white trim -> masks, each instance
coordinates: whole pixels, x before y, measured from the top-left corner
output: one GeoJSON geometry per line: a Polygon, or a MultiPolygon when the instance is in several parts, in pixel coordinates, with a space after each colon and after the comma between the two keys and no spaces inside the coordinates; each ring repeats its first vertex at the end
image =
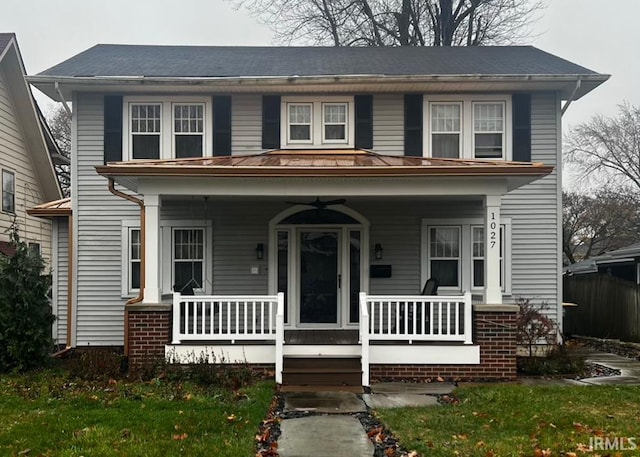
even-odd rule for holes
{"type": "Polygon", "coordinates": [[[474,140],[473,103],[503,103],[505,108],[504,111],[504,119],[503,154],[502,158],[493,160],[512,160],[512,98],[510,94],[474,94],[470,95],[452,94],[445,94],[441,95],[433,94],[425,94],[423,102],[423,144],[427,146],[424,153],[425,157],[431,157],[431,118],[430,105],[433,103],[461,103],[461,115],[461,158],[466,159],[474,159],[474,140]]]}
{"type": "Polygon", "coordinates": [[[355,143],[355,105],[353,96],[346,95],[344,96],[283,96],[281,99],[281,147],[285,147],[291,149],[302,148],[330,146],[342,148],[353,148],[355,143]],[[323,104],[343,104],[347,106],[346,140],[324,140],[324,123],[323,104]],[[309,104],[312,106],[311,121],[311,140],[290,140],[289,123],[289,105],[294,105],[297,104],[309,104]]]}
{"type": "MultiPolygon", "coordinates": [[[[17,204],[16,191],[17,187],[16,182],[16,172],[11,169],[3,167],[0,172],[0,211],[5,214],[8,214],[12,216],[17,216],[17,204]],[[5,192],[4,185],[4,181],[5,173],[11,175],[13,179],[12,181],[13,193],[13,211],[5,210],[4,207],[4,196],[5,192]]],[[[23,228],[26,230],[26,227],[23,228]]]]}
{"type": "Polygon", "coordinates": [[[421,345],[369,345],[370,356],[370,364],[450,364],[456,365],[465,364],[480,364],[480,345],[431,345],[427,346],[421,345]]]}
{"type": "Polygon", "coordinates": [[[54,344],[61,344],[58,340],[59,326],[61,321],[59,317],[60,313],[60,305],[58,297],[59,285],[59,243],[59,223],[60,219],[56,218],[52,222],[51,263],[52,269],[51,273],[52,277],[51,293],[52,299],[52,312],[56,318],[52,326],[52,337],[54,341],[54,344]]]}
{"type": "Polygon", "coordinates": [[[159,159],[170,159],[175,158],[173,115],[173,106],[176,104],[200,104],[204,105],[203,122],[203,156],[208,156],[212,155],[213,145],[213,125],[212,120],[213,112],[212,101],[211,97],[187,95],[183,96],[170,96],[159,95],[155,96],[125,96],[123,99],[123,161],[132,160],[131,150],[130,108],[132,104],[157,104],[161,105],[161,126],[159,159]]]}
{"type": "MultiPolygon", "coordinates": [[[[485,289],[472,288],[473,265],[471,227],[476,226],[484,226],[484,219],[477,217],[432,219],[423,218],[421,222],[420,274],[422,287],[430,275],[429,248],[429,235],[428,231],[430,227],[457,226],[461,228],[461,243],[460,288],[444,287],[440,286],[438,290],[440,295],[459,293],[463,291],[471,291],[477,294],[485,289]]],[[[501,217],[500,223],[504,228],[504,255],[503,259],[504,279],[502,295],[511,295],[512,287],[512,221],[510,217],[501,217]]]]}
{"type": "Polygon", "coordinates": [[[130,270],[129,272],[130,264],[130,234],[131,230],[136,229],[140,230],[140,221],[133,219],[123,219],[121,222],[121,298],[130,298],[136,295],[139,291],[139,289],[130,289],[130,270]]]}
{"type": "Polygon", "coordinates": [[[349,137],[350,133],[349,124],[350,115],[349,104],[348,102],[321,102],[321,116],[322,144],[345,144],[349,142],[349,137]],[[325,117],[325,108],[329,106],[343,106],[345,109],[345,119],[344,123],[331,123],[327,124],[325,117]],[[326,125],[344,125],[345,131],[345,137],[342,139],[326,139],[326,125]]]}
{"type": "Polygon", "coordinates": [[[196,363],[200,360],[200,355],[206,355],[209,363],[229,364],[244,363],[259,363],[270,364],[275,362],[275,344],[265,345],[202,345],[172,344],[165,346],[165,357],[169,362],[176,361],[181,364],[196,363]]]}
{"type": "Polygon", "coordinates": [[[433,134],[445,134],[452,135],[457,134],[459,139],[458,150],[458,154],[456,158],[460,158],[463,154],[464,134],[465,125],[464,122],[464,109],[462,101],[450,100],[429,100],[427,107],[428,116],[427,121],[428,124],[426,128],[429,131],[426,144],[429,156],[432,156],[433,146],[433,134]],[[432,109],[436,105],[449,105],[458,106],[459,108],[460,120],[459,118],[460,126],[459,131],[434,131],[432,121],[433,121],[432,114],[432,109]]]}

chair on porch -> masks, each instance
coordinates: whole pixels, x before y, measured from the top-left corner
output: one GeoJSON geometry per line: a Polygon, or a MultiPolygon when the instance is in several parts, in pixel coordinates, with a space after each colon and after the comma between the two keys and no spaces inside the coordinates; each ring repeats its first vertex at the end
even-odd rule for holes
{"type": "MultiPolygon", "coordinates": [[[[422,316],[422,307],[418,307],[416,310],[417,315],[416,318],[416,333],[422,333],[423,324],[428,330],[429,326],[430,313],[427,309],[424,316],[422,316]]],[[[439,284],[437,280],[433,278],[428,278],[422,290],[421,295],[426,296],[432,296],[437,295],[437,291],[439,284]]],[[[409,317],[410,323],[412,320],[412,308],[409,311],[409,317]]]]}

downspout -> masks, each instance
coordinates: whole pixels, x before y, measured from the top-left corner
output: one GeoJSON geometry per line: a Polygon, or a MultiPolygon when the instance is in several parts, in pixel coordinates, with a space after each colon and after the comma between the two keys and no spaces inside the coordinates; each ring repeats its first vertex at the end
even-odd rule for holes
{"type": "Polygon", "coordinates": [[[68,259],[67,295],[67,319],[66,342],[66,347],[62,350],[52,354],[53,359],[62,357],[70,351],[72,350],[73,310],[73,277],[74,279],[73,269],[73,216],[69,214],[68,219],[68,259]]]}
{"type": "Polygon", "coordinates": [[[146,244],[145,215],[145,209],[143,200],[137,198],[115,189],[115,184],[113,178],[108,178],[108,188],[111,193],[119,197],[139,205],[140,209],[140,231],[141,229],[140,254],[140,286],[138,296],[128,300],[125,304],[124,342],[124,355],[128,357],[129,355],[129,316],[126,307],[128,305],[139,303],[143,301],[143,293],[145,285],[145,248],[146,244]]]}
{"type": "Polygon", "coordinates": [[[567,110],[571,104],[578,90],[580,89],[581,85],[581,79],[577,79],[576,85],[570,96],[562,108],[561,112],[561,116],[564,115],[567,110]]]}

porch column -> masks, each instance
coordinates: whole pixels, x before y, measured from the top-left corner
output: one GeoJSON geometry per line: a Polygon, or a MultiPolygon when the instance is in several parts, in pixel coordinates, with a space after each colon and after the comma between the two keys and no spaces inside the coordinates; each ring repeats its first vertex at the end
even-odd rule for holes
{"type": "Polygon", "coordinates": [[[502,294],[500,282],[500,219],[501,195],[486,195],[484,204],[485,216],[485,243],[484,283],[485,285],[484,298],[484,304],[502,304],[502,294]]]}
{"type": "Polygon", "coordinates": [[[145,244],[145,280],[144,297],[143,302],[150,304],[157,304],[161,302],[160,274],[160,259],[159,255],[160,249],[160,197],[156,194],[146,194],[144,198],[145,206],[145,224],[144,228],[145,244]]]}

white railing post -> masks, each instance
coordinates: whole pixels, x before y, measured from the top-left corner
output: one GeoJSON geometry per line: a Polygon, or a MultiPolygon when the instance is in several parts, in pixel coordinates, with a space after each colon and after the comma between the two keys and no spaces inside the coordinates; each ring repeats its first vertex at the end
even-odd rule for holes
{"type": "Polygon", "coordinates": [[[464,344],[472,344],[472,322],[473,316],[472,307],[472,296],[470,292],[466,292],[464,295],[464,344]]]}
{"type": "Polygon", "coordinates": [[[275,382],[278,384],[282,384],[283,359],[284,331],[284,294],[280,291],[277,295],[276,325],[275,354],[275,382]]]}
{"type": "Polygon", "coordinates": [[[367,301],[367,296],[365,292],[359,292],[360,315],[359,318],[361,353],[362,375],[362,386],[369,386],[370,382],[369,363],[369,315],[367,301]]]}
{"type": "Polygon", "coordinates": [[[181,294],[178,292],[173,292],[173,307],[172,338],[172,344],[179,344],[181,339],[180,330],[180,318],[181,320],[180,312],[180,308],[181,294]]]}

